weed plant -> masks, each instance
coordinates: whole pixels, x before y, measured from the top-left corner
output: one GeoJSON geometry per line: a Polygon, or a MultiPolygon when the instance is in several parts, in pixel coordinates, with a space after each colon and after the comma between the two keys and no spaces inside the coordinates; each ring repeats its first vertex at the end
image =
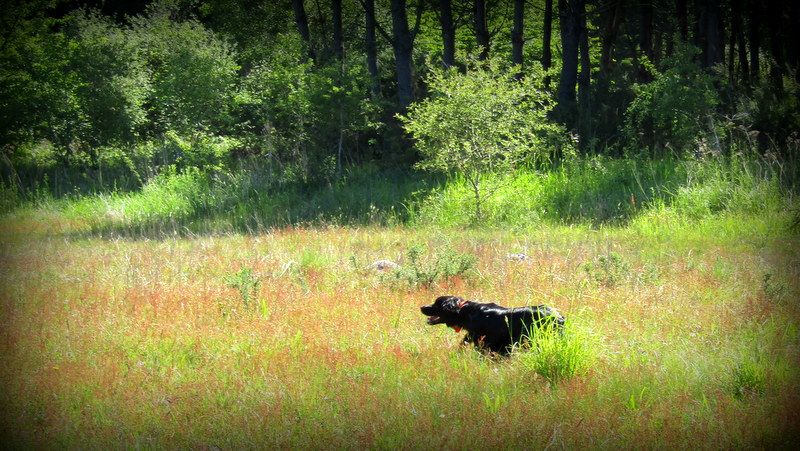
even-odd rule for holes
{"type": "Polygon", "coordinates": [[[522,346],[517,356],[523,368],[542,377],[553,385],[581,374],[585,374],[593,365],[597,357],[599,345],[586,330],[579,328],[570,322],[564,331],[556,327],[554,323],[550,322],[538,329],[531,331],[531,338],[529,342],[522,346]]]}
{"type": "Polygon", "coordinates": [[[468,277],[475,266],[477,260],[473,255],[462,253],[447,247],[437,251],[432,256],[427,254],[427,246],[420,244],[414,244],[407,249],[405,263],[382,277],[384,281],[394,284],[401,282],[410,288],[424,287],[429,288],[440,282],[456,277],[468,277]]]}

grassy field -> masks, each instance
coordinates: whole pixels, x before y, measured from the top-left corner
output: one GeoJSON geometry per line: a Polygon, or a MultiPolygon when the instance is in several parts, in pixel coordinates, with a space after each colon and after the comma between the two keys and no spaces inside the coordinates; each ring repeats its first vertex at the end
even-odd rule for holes
{"type": "MultiPolygon", "coordinates": [[[[667,448],[795,447],[800,441],[800,251],[790,203],[770,180],[691,176],[695,184],[678,184],[675,173],[628,171],[618,168],[610,173],[619,180],[553,174],[537,178],[522,174],[486,208],[496,227],[458,228],[458,183],[429,188],[427,201],[400,214],[387,203],[364,202],[366,188],[350,193],[361,200],[365,224],[331,225],[333,221],[249,230],[246,212],[237,224],[235,203],[229,221],[218,225],[223,208],[206,217],[190,195],[193,177],[163,181],[138,193],[64,200],[15,210],[0,217],[0,383],[0,431],[3,447],[288,448],[667,448]],[[568,318],[565,338],[544,337],[508,358],[491,358],[459,345],[460,336],[448,328],[427,326],[417,307],[445,293],[509,305],[550,304],[568,318]],[[380,273],[368,266],[384,257],[400,263],[400,270],[380,273]],[[547,221],[549,205],[566,221],[547,221]],[[496,213],[505,211],[518,215],[508,223],[496,213]],[[524,192],[530,195],[529,209],[519,208],[524,192]],[[507,258],[510,252],[528,255],[522,262],[507,258]]],[[[383,200],[392,198],[388,183],[376,185],[383,200]]]]}
{"type": "Polygon", "coordinates": [[[407,448],[526,447],[788,447],[800,440],[800,383],[797,287],[800,247],[786,232],[787,218],[727,215],[691,222],[649,215],[622,227],[545,226],[525,231],[439,231],[423,228],[288,228],[260,234],[134,240],[72,237],[57,233],[76,224],[23,217],[6,218],[2,224],[2,429],[5,445],[48,447],[340,447],[407,448]],[[547,303],[560,309],[569,320],[568,338],[576,351],[537,363],[537,350],[523,350],[509,359],[492,359],[458,346],[459,337],[448,328],[427,326],[417,307],[446,292],[513,305],[547,303]],[[364,268],[375,259],[389,258],[409,266],[409,248],[417,249],[417,267],[433,269],[437,255],[471,254],[475,265],[463,273],[426,284],[415,278],[379,274],[364,268]],[[576,358],[576,375],[548,379],[546,369],[567,365],[566,357],[576,358]],[[528,261],[509,261],[510,252],[526,252],[528,261]]]}

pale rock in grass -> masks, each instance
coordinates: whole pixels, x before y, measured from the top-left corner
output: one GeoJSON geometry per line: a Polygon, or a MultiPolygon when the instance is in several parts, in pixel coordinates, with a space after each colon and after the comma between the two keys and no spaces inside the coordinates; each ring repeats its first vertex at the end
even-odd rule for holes
{"type": "Polygon", "coordinates": [[[399,268],[398,264],[392,261],[383,259],[374,262],[367,268],[377,271],[387,271],[399,268]]]}
{"type": "Polygon", "coordinates": [[[509,253],[506,255],[506,259],[510,261],[522,262],[529,261],[530,259],[531,258],[524,253],[509,253]]]}

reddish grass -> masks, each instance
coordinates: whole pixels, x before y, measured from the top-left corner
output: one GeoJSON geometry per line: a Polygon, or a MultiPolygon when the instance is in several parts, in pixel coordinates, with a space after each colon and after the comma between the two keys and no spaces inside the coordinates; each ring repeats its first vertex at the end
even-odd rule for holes
{"type": "MultiPolygon", "coordinates": [[[[0,429],[10,446],[287,447],[405,447],[409,448],[518,447],[773,447],[795,443],[798,438],[798,312],[796,303],[778,304],[766,297],[759,285],[764,269],[752,266],[762,252],[772,272],[799,255],[796,246],[764,251],[744,246],[731,249],[712,244],[681,255],[662,242],[636,241],[615,232],[562,239],[555,230],[533,237],[500,232],[438,233],[398,229],[290,228],[259,236],[130,241],[9,236],[2,241],[0,265],[0,351],[3,355],[0,429]],[[552,386],[513,359],[491,360],[459,346],[460,336],[445,328],[426,327],[417,307],[446,292],[513,305],[550,303],[598,339],[598,361],[588,372],[552,386]],[[446,243],[479,259],[475,273],[446,280],[431,288],[395,287],[350,264],[350,256],[367,263],[383,257],[402,262],[408,242],[426,242],[434,252],[446,243]],[[754,335],[765,359],[787,367],[786,374],[768,368],[766,393],[738,401],[731,395],[730,369],[754,335]],[[580,267],[611,247],[630,264],[624,280],[613,286],[597,285],[580,267]],[[240,294],[224,278],[248,267],[262,280],[258,296],[268,304],[269,314],[243,308],[240,294]],[[304,252],[316,252],[324,264],[302,267],[296,264],[304,252]],[[511,263],[504,255],[524,247],[531,260],[511,263]],[[657,279],[637,279],[650,265],[658,268],[657,279]],[[646,258],[638,250],[656,247],[646,258]],[[718,260],[728,266],[715,273],[718,260]]],[[[10,222],[4,230],[22,230],[18,223],[10,222]]]]}

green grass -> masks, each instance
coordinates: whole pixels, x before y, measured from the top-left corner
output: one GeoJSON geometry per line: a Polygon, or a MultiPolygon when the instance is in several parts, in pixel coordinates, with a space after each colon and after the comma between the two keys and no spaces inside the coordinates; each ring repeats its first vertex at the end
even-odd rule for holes
{"type": "Polygon", "coordinates": [[[594,364],[598,355],[602,349],[600,342],[593,338],[585,326],[581,327],[573,321],[561,332],[549,324],[536,331],[532,331],[532,341],[521,348],[518,357],[524,368],[541,376],[551,384],[555,385],[564,380],[568,380],[578,375],[585,374],[594,364]]]}
{"type": "Polygon", "coordinates": [[[596,160],[550,173],[521,172],[494,196],[497,212],[510,207],[505,220],[493,212],[486,227],[460,228],[458,179],[439,184],[421,178],[393,187],[388,174],[352,175],[334,188],[241,189],[255,176],[190,173],[160,177],[140,191],[48,201],[12,212],[0,218],[0,382],[0,435],[9,447],[116,448],[120,447],[461,448],[477,443],[486,448],[795,447],[800,440],[794,415],[800,402],[800,303],[800,249],[793,223],[793,195],[767,171],[749,173],[732,166],[666,168],[666,163],[596,160]],[[567,316],[565,335],[543,333],[508,358],[492,358],[460,345],[461,336],[448,328],[427,326],[418,306],[447,293],[514,306],[549,304],[567,316]],[[398,272],[380,273],[367,267],[379,258],[398,262],[398,272]],[[631,198],[622,180],[631,180],[637,205],[615,207],[618,200],[631,198]],[[350,197],[373,196],[357,205],[336,206],[350,197]],[[532,220],[529,212],[546,207],[548,201],[557,206],[532,220]],[[508,253],[526,253],[525,261],[509,260],[508,253]],[[296,215],[304,221],[276,220],[296,215]]]}
{"type": "MultiPolygon", "coordinates": [[[[49,210],[71,223],[70,232],[111,235],[158,236],[195,233],[259,233],[273,228],[294,225],[361,225],[434,227],[493,227],[523,229],[548,224],[626,225],[636,223],[639,218],[660,216],[692,221],[714,216],[749,215],[788,210],[795,204],[792,185],[786,185],[785,166],[758,158],[734,156],[711,161],[611,159],[597,157],[574,160],[547,172],[523,170],[511,175],[489,177],[486,182],[492,193],[483,204],[484,220],[475,225],[471,190],[462,178],[443,179],[394,171],[381,171],[371,166],[353,168],[336,181],[319,185],[277,182],[257,167],[241,168],[235,171],[207,172],[188,170],[182,173],[167,172],[152,179],[139,191],[119,192],[53,200],[41,195],[27,209],[49,210]]],[[[19,202],[19,194],[6,187],[12,203],[19,202]]],[[[9,214],[26,214],[24,207],[9,214]]]]}

